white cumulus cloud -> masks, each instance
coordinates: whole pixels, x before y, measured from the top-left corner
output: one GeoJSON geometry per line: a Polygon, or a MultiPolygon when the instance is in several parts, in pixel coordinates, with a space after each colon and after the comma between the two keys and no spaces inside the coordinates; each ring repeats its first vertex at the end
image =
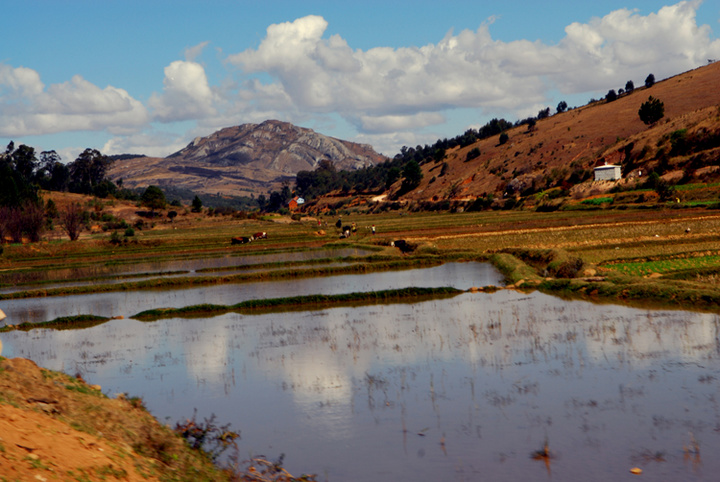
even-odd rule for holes
{"type": "Polygon", "coordinates": [[[162,94],[153,94],[149,101],[149,106],[153,109],[155,118],[162,122],[170,122],[201,118],[215,114],[215,96],[208,82],[204,67],[196,62],[186,61],[174,61],[164,69],[165,76],[163,82],[164,87],[162,94]]]}
{"type": "Polygon", "coordinates": [[[0,135],[9,137],[16,136],[39,135],[70,131],[88,131],[107,130],[113,133],[131,132],[148,122],[148,118],[146,110],[142,103],[130,96],[124,89],[108,86],[102,89],[75,74],[70,81],[59,84],[53,84],[46,88],[36,71],[23,67],[14,67],[0,64],[0,135]]]}
{"type": "Polygon", "coordinates": [[[211,85],[204,65],[197,61],[210,41],[185,48],[183,58],[164,67],[163,87],[143,104],[122,88],[111,86],[100,88],[77,74],[65,82],[45,85],[36,70],[0,63],[0,137],[19,137],[71,131],[105,131],[118,137],[105,144],[109,152],[130,151],[165,156],[200,132],[204,135],[223,127],[274,118],[307,125],[329,118],[342,118],[344,128],[354,128],[351,140],[368,142],[390,155],[402,145],[429,143],[445,135],[451,124],[465,122],[455,134],[483,117],[496,116],[512,120],[532,115],[544,106],[553,106],[565,96],[595,96],[623,87],[628,79],[639,85],[652,72],[658,80],[705,64],[708,59],[720,59],[720,44],[708,25],[697,25],[699,0],[680,1],[647,14],[624,8],[590,20],[566,25],[563,38],[556,43],[523,40],[501,41],[492,37],[493,16],[475,30],[449,31],[435,42],[420,46],[355,48],[339,34],[327,35],[329,24],[322,16],[312,15],[269,26],[258,45],[227,56],[225,66],[219,85],[211,85]],[[167,124],[169,132],[186,120],[194,123],[182,140],[157,134],[157,123],[167,124]]]}
{"type": "MultiPolygon", "coordinates": [[[[338,112],[362,132],[375,133],[417,128],[444,121],[443,111],[468,107],[491,111],[520,112],[532,106],[550,102],[549,93],[555,90],[567,95],[620,87],[630,78],[640,83],[650,71],[659,79],[704,64],[707,58],[720,58],[720,41],[712,40],[709,26],[698,26],[695,18],[699,1],[683,1],[645,16],[626,8],[614,11],[603,17],[567,26],[564,39],[552,45],[524,40],[502,42],[492,38],[489,24],[482,25],[475,31],[449,32],[439,42],[419,47],[353,49],[338,35],[323,38],[328,25],[324,17],[312,16],[270,26],[259,46],[228,56],[228,62],[240,68],[244,74],[268,74],[274,79],[271,84],[284,103],[289,99],[297,109],[319,113],[338,112]]],[[[251,92],[264,93],[264,100],[255,102],[256,109],[270,101],[268,84],[255,83],[245,87],[251,92]]]]}
{"type": "Polygon", "coordinates": [[[151,157],[165,157],[181,149],[187,145],[187,141],[180,136],[164,132],[149,131],[142,133],[126,136],[121,136],[115,137],[106,142],[100,151],[108,155],[129,153],[134,154],[144,154],[151,157]]]}

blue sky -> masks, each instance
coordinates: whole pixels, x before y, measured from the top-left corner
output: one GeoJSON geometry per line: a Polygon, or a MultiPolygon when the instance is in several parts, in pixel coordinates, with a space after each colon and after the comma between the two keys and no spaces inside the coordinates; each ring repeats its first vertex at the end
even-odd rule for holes
{"type": "Polygon", "coordinates": [[[107,154],[136,153],[165,157],[196,138],[224,127],[274,118],[290,122],[336,137],[371,144],[379,151],[394,156],[402,145],[414,146],[457,135],[496,116],[514,121],[566,100],[570,106],[583,104],[631,81],[640,86],[651,71],[659,79],[720,59],[720,0],[668,2],[638,0],[591,2],[563,1],[382,1],[346,2],[311,0],[299,1],[77,0],[0,0],[4,19],[0,58],[0,143],[30,144],[39,151],[54,149],[69,163],[87,146],[107,154]]]}

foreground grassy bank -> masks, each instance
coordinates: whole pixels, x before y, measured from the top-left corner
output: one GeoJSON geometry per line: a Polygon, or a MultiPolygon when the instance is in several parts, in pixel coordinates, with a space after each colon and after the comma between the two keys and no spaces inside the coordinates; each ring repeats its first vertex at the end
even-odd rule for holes
{"type": "Polygon", "coordinates": [[[2,437],[0,441],[0,471],[3,480],[88,480],[223,481],[236,480],[229,471],[220,469],[214,464],[210,453],[201,449],[193,449],[178,432],[158,422],[144,407],[141,399],[120,395],[113,399],[103,394],[100,387],[89,385],[80,378],[40,368],[31,361],[18,358],[10,360],[0,357],[0,404],[4,416],[0,418],[2,437]]]}

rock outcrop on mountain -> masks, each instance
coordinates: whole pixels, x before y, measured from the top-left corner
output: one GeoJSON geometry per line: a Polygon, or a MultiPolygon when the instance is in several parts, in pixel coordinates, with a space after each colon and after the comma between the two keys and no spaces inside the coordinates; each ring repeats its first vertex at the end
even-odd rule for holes
{"type": "Polygon", "coordinates": [[[310,129],[275,120],[269,120],[259,124],[246,124],[222,129],[206,137],[197,138],[183,149],[165,158],[140,158],[119,160],[114,162],[109,171],[109,177],[114,181],[122,180],[124,188],[135,188],[154,185],[166,188],[185,189],[197,193],[217,194],[235,196],[266,194],[269,190],[279,190],[284,182],[292,184],[297,172],[303,170],[313,170],[323,160],[331,160],[337,169],[351,170],[369,166],[384,161],[385,157],[375,152],[371,146],[341,140],[322,135],[310,129]]]}

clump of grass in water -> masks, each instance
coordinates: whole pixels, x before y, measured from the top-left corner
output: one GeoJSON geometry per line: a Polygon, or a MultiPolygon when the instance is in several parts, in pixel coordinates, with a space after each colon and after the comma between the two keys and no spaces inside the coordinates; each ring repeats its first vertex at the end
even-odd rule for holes
{"type": "Polygon", "coordinates": [[[61,330],[86,328],[99,325],[110,320],[110,318],[87,314],[85,315],[80,315],[64,317],[60,317],[50,321],[45,322],[31,323],[28,322],[17,325],[7,325],[0,328],[0,332],[6,332],[16,330],[27,331],[38,328],[45,328],[61,330]]]}
{"type": "Polygon", "coordinates": [[[412,288],[331,295],[311,295],[281,298],[249,300],[233,305],[213,305],[207,304],[190,306],[181,308],[163,308],[144,311],[131,317],[141,321],[154,321],[162,318],[179,317],[191,317],[223,314],[229,312],[254,313],[271,310],[273,311],[287,309],[305,309],[310,306],[335,306],[347,304],[387,302],[393,300],[414,300],[454,296],[465,292],[452,287],[430,288],[412,288]]]}

